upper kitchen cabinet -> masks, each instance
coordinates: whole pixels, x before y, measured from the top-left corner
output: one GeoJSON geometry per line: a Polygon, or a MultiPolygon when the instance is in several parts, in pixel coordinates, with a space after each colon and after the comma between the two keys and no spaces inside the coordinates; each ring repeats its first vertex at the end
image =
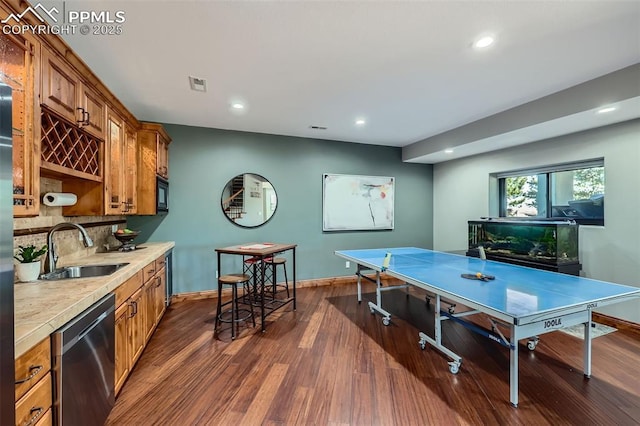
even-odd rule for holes
{"type": "MultiPolygon", "coordinates": [[[[0,37],[0,80],[12,88],[12,132],[13,154],[13,216],[36,216],[39,212],[39,177],[40,157],[39,150],[40,126],[34,126],[35,117],[39,115],[39,108],[35,99],[35,93],[37,89],[35,77],[38,73],[39,43],[30,34],[18,35],[10,35],[2,33],[0,37]]],[[[4,14],[4,9],[0,6],[0,10],[4,14]]]]}
{"type": "Polygon", "coordinates": [[[168,180],[168,149],[171,139],[161,124],[153,123],[142,123],[137,134],[138,150],[137,191],[138,197],[137,214],[146,215],[155,215],[157,212],[158,200],[157,187],[158,179],[168,180]]]}
{"type": "Polygon", "coordinates": [[[169,176],[168,165],[168,160],[169,156],[168,154],[170,139],[161,127],[158,132],[157,149],[158,156],[157,165],[157,174],[162,177],[168,180],[169,176]]]}
{"type": "Polygon", "coordinates": [[[107,125],[106,154],[104,159],[106,172],[104,181],[105,201],[105,214],[135,214],[137,209],[136,183],[137,167],[137,140],[135,131],[114,111],[108,108],[106,124],[107,125]]]}
{"type": "Polygon", "coordinates": [[[47,49],[42,50],[42,72],[41,103],[62,117],[94,136],[103,139],[105,134],[105,103],[101,96],[89,86],[83,83],[78,74],[68,65],[47,49]]]}
{"type": "Polygon", "coordinates": [[[169,160],[168,150],[171,139],[161,124],[153,123],[141,123],[141,128],[139,132],[139,141],[149,150],[144,154],[148,157],[144,159],[149,162],[149,166],[153,165],[153,169],[158,176],[168,180],[169,176],[168,164],[169,160]]]}

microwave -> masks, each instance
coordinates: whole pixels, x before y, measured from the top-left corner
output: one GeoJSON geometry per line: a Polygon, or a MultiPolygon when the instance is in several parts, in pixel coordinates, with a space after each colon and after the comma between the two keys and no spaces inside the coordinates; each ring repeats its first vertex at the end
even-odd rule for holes
{"type": "Polygon", "coordinates": [[[156,212],[158,213],[169,212],[169,182],[161,177],[157,177],[156,196],[156,212]]]}

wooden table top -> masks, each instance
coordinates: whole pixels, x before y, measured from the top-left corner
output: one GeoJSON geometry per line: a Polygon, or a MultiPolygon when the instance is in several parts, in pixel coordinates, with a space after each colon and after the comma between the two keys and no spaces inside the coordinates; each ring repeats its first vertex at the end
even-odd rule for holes
{"type": "Polygon", "coordinates": [[[276,243],[264,243],[253,242],[221,248],[214,249],[218,253],[256,256],[265,256],[296,248],[298,244],[276,243]]]}

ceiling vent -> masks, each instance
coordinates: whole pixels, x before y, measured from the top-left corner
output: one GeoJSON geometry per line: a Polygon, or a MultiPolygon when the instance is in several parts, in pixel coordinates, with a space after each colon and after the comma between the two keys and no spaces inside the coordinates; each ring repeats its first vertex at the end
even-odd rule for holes
{"type": "Polygon", "coordinates": [[[323,126],[312,125],[308,127],[311,129],[316,130],[327,130],[327,127],[323,126]]]}
{"type": "Polygon", "coordinates": [[[189,79],[191,90],[202,92],[206,92],[206,80],[204,79],[199,78],[190,76],[189,79]]]}

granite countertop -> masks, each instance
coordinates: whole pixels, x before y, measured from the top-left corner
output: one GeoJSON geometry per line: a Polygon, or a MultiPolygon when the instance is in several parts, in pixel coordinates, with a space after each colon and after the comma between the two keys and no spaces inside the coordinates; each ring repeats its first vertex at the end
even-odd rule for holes
{"type": "MultiPolygon", "coordinates": [[[[108,276],[50,281],[39,281],[27,283],[18,283],[14,284],[15,340],[15,357],[17,358],[107,294],[113,291],[145,266],[175,246],[174,242],[140,244],[144,249],[127,252],[115,252],[99,253],[74,261],[74,265],[104,264],[111,263],[130,263],[108,276]]],[[[57,267],[68,265],[61,264],[57,267]]]]}

